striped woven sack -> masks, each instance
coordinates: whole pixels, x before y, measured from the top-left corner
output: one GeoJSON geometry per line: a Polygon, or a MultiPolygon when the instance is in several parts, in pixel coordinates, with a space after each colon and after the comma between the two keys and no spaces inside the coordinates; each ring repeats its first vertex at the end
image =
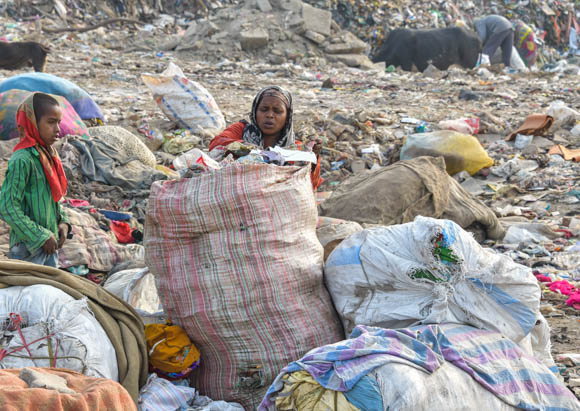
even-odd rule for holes
{"type": "Polygon", "coordinates": [[[194,375],[195,387],[213,399],[239,402],[247,409],[256,409],[267,388],[281,369],[313,348],[341,340],[343,332],[322,279],[323,249],[316,237],[317,212],[308,168],[233,164],[215,172],[177,181],[154,182],[149,200],[145,232],[146,262],[155,276],[161,298],[172,321],[184,328],[201,353],[200,369],[194,375]]]}

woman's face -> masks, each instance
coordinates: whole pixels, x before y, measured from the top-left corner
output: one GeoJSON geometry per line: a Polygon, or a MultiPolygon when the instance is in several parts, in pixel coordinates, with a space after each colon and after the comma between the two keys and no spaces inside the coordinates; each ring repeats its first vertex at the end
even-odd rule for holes
{"type": "Polygon", "coordinates": [[[286,123],[287,111],[285,104],[279,98],[271,96],[264,96],[261,100],[258,106],[256,116],[257,125],[262,132],[265,138],[279,137],[286,123]]]}

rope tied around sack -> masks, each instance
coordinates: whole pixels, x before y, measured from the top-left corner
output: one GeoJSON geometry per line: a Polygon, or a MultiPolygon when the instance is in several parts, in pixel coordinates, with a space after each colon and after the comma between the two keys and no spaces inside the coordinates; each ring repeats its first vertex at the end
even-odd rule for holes
{"type": "Polygon", "coordinates": [[[52,343],[50,338],[54,336],[54,333],[49,333],[45,336],[37,339],[29,343],[26,340],[22,331],[21,322],[22,324],[22,318],[20,314],[16,313],[10,313],[9,316],[11,322],[9,328],[14,328],[15,331],[17,331],[21,339],[23,345],[13,350],[8,351],[0,346],[0,361],[14,353],[18,352],[25,349],[27,352],[30,359],[33,360],[35,358],[30,351],[29,346],[45,339],[49,340],[48,341],[49,353],[49,358],[51,361],[51,367],[55,369],[58,349],[58,340],[55,350],[54,357],[52,354],[52,343]]]}

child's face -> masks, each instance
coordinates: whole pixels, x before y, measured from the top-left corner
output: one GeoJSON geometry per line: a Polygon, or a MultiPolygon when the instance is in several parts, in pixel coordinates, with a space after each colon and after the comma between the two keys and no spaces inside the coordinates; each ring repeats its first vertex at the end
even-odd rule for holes
{"type": "Polygon", "coordinates": [[[60,107],[55,105],[51,105],[53,106],[48,107],[46,112],[37,122],[38,129],[40,137],[46,144],[48,147],[55,143],[60,134],[60,128],[59,126],[62,119],[62,111],[60,107]]]}

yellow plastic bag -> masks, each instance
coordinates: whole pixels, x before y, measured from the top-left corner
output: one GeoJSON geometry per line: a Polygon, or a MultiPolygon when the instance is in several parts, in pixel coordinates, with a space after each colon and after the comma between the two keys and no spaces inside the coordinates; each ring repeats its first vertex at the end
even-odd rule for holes
{"type": "Polygon", "coordinates": [[[187,334],[180,326],[165,324],[149,324],[145,326],[145,332],[149,356],[149,361],[152,366],[164,372],[171,373],[178,373],[184,371],[200,358],[200,354],[198,350],[190,340],[187,334]]]}
{"type": "Polygon", "coordinates": [[[434,132],[413,134],[408,136],[401,151],[400,160],[407,160],[422,156],[444,157],[448,174],[453,175],[464,170],[473,175],[483,168],[489,167],[493,165],[493,161],[481,145],[477,138],[470,135],[448,130],[439,130],[434,132]]]}

